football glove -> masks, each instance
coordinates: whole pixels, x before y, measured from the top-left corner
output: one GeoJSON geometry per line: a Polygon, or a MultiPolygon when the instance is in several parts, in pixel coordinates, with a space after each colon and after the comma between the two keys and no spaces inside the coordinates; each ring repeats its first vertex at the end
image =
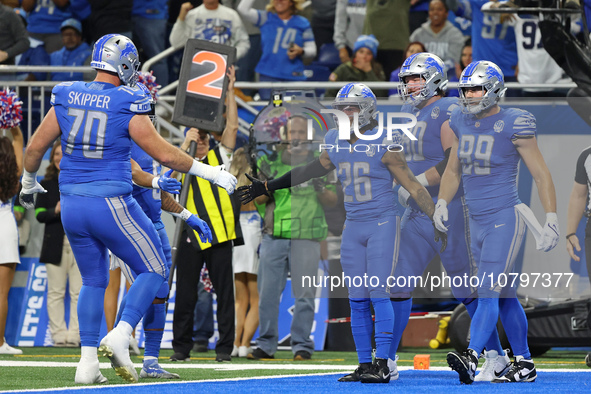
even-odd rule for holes
{"type": "Polygon", "coordinates": [[[203,243],[211,243],[213,239],[211,231],[207,223],[203,220],[197,217],[197,216],[193,214],[188,218],[186,219],[186,223],[194,230],[199,234],[200,238],[203,243]]]}
{"type": "Polygon", "coordinates": [[[269,196],[265,183],[253,177],[246,173],[246,177],[253,183],[250,185],[244,186],[237,188],[241,202],[245,205],[252,201],[256,198],[262,195],[266,195],[269,196]]]}
{"type": "Polygon", "coordinates": [[[543,228],[540,240],[537,246],[537,249],[542,251],[547,252],[553,249],[558,243],[560,234],[559,229],[558,221],[556,213],[546,213],[546,222],[543,228]]]}
{"type": "Polygon", "coordinates": [[[154,189],[160,189],[171,194],[179,194],[182,184],[181,182],[174,178],[171,178],[170,176],[174,170],[171,169],[162,175],[154,178],[152,181],[152,185],[154,189]]]}
{"type": "Polygon", "coordinates": [[[447,202],[440,198],[437,202],[433,216],[433,220],[435,228],[439,231],[443,233],[447,233],[448,229],[444,224],[448,219],[448,215],[447,202]]]}
{"type": "Polygon", "coordinates": [[[48,192],[37,182],[36,176],[36,172],[30,173],[24,170],[22,181],[22,188],[20,194],[20,201],[21,205],[27,209],[33,209],[35,202],[34,197],[36,193],[44,193],[48,192]]]}
{"type": "Polygon", "coordinates": [[[441,240],[442,245],[441,243],[440,253],[444,252],[447,246],[447,234],[444,232],[439,231],[435,225],[434,221],[433,223],[435,235],[435,242],[439,242],[441,240]]]}
{"type": "Polygon", "coordinates": [[[237,183],[237,179],[231,174],[225,170],[225,165],[221,165],[214,168],[219,168],[220,170],[216,177],[213,179],[213,183],[225,189],[230,196],[234,191],[237,183]]]}

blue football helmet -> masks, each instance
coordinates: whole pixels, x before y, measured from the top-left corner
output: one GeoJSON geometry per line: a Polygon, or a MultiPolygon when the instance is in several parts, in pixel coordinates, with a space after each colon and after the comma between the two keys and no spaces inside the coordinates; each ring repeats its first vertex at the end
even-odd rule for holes
{"type": "Polygon", "coordinates": [[[355,106],[359,107],[358,120],[359,129],[363,128],[371,122],[375,115],[377,107],[377,102],[375,94],[366,85],[359,83],[348,83],[339,90],[332,104],[332,108],[343,111],[346,107],[355,106]]]}
{"type": "Polygon", "coordinates": [[[439,93],[443,93],[447,88],[448,81],[443,61],[436,55],[424,52],[414,54],[407,58],[400,69],[399,76],[400,82],[399,93],[405,103],[415,106],[439,93]],[[407,85],[406,78],[411,76],[420,76],[423,80],[418,91],[410,92],[410,88],[416,87],[407,85]]]}
{"type": "Polygon", "coordinates": [[[135,86],[138,79],[138,73],[140,65],[138,52],[133,42],[128,38],[122,35],[116,34],[109,34],[100,38],[95,42],[93,50],[90,66],[98,70],[102,70],[116,73],[124,84],[130,86],[135,86]]]}
{"type": "Polygon", "coordinates": [[[497,103],[504,96],[506,89],[504,85],[504,76],[500,68],[492,62],[488,61],[477,61],[469,64],[463,71],[460,77],[459,84],[459,93],[460,97],[459,101],[462,112],[468,114],[477,114],[488,109],[497,103]],[[482,97],[467,98],[465,95],[465,88],[481,87],[484,92],[482,97]]]}

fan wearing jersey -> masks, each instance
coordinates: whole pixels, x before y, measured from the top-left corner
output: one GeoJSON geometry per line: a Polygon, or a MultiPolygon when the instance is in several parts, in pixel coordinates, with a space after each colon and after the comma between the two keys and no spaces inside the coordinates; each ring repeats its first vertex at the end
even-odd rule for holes
{"type": "MultiPolygon", "coordinates": [[[[442,127],[454,109],[458,107],[457,98],[443,98],[448,82],[443,61],[436,55],[429,53],[417,53],[406,59],[399,72],[400,85],[399,92],[405,103],[401,112],[416,114],[418,124],[411,130],[416,140],[403,136],[404,153],[410,170],[415,174],[417,179],[427,190],[435,201],[439,191],[439,182],[448,160],[454,137],[453,132],[448,128],[442,127]]],[[[411,294],[415,286],[411,278],[421,276],[429,263],[438,252],[448,277],[472,276],[476,274],[476,265],[470,249],[469,238],[468,213],[462,190],[457,193],[449,205],[449,215],[450,231],[448,235],[446,251],[439,253],[439,248],[432,238],[432,222],[419,208],[404,188],[398,187],[399,202],[407,208],[402,219],[399,257],[394,274],[396,278],[406,278],[404,287],[391,288],[393,309],[396,316],[390,353],[391,364],[395,365],[397,348],[410,316],[412,304],[411,294]]],[[[493,367],[499,376],[508,370],[509,358],[504,353],[495,329],[486,347],[489,352],[484,353],[488,364],[478,376],[478,380],[494,380],[493,367]]],[[[478,301],[471,295],[475,290],[467,284],[453,285],[456,281],[452,280],[452,292],[457,300],[465,304],[470,316],[474,316],[478,301]]]]}
{"type": "Polygon", "coordinates": [[[25,153],[23,185],[20,197],[23,207],[33,207],[34,194],[45,190],[36,182],[36,174],[45,152],[56,138],[61,137],[63,153],[59,180],[62,210],[62,223],[80,269],[83,285],[79,296],[78,309],[81,343],[81,359],[77,368],[75,382],[89,384],[106,382],[99,369],[97,350],[103,309],[104,293],[108,283],[108,249],[122,258],[137,275],[117,326],[102,339],[100,346],[101,354],[108,356],[115,371],[126,380],[136,383],[138,376],[129,357],[129,339],[132,330],[146,312],[166,279],[166,261],[159,236],[152,223],[131,195],[132,190],[130,157],[132,140],[137,142],[142,149],[165,166],[201,177],[224,187],[232,194],[237,180],[221,168],[203,165],[168,143],[158,134],[147,115],[150,110],[150,98],[136,84],[139,66],[137,49],[131,40],[121,35],[110,34],[100,38],[94,45],[91,66],[98,71],[93,82],[65,82],[56,86],[52,91],[51,108],[32,138],[25,153]]]}
{"type": "Polygon", "coordinates": [[[506,78],[515,81],[515,69],[518,62],[514,28],[496,18],[491,14],[482,12],[490,7],[487,0],[469,0],[471,5],[472,13],[472,31],[473,57],[474,61],[483,60],[491,60],[499,66],[506,78]]]}
{"type": "Polygon", "coordinates": [[[448,365],[458,373],[462,383],[469,384],[473,383],[479,357],[496,326],[499,315],[516,359],[507,373],[492,382],[533,382],[537,376],[527,342],[527,318],[516,296],[516,285],[500,286],[500,278],[515,271],[515,262],[525,234],[525,218],[534,214],[519,199],[516,182],[519,160],[523,160],[536,183],[540,200],[546,213],[546,222],[537,243],[538,250],[549,251],[557,245],[559,237],[555,190],[551,175],[537,145],[535,117],[527,111],[511,108],[502,108],[497,103],[505,92],[503,73],[495,63],[484,61],[477,61],[470,64],[460,76],[460,108],[453,110],[450,119],[443,125],[443,129],[451,129],[455,136],[446,170],[442,176],[434,220],[439,231],[448,230],[443,223],[449,219],[448,207],[462,182],[470,217],[471,248],[478,266],[478,277],[481,278],[478,289],[478,305],[470,326],[471,337],[469,347],[464,353],[450,352],[447,357],[448,365]]]}
{"type": "MultiPolygon", "coordinates": [[[[255,70],[260,76],[259,81],[298,81],[305,80],[303,58],[315,58],[317,50],[311,26],[307,19],[296,14],[302,7],[303,0],[271,0],[267,7],[267,11],[261,11],[252,8],[254,0],[242,0],[237,9],[245,18],[261,29],[262,56],[255,70]]],[[[262,99],[268,99],[270,95],[270,89],[261,89],[259,93],[262,99]]]]}
{"type": "MultiPolygon", "coordinates": [[[[322,152],[319,158],[305,166],[295,168],[281,177],[265,182],[252,178],[253,184],[239,188],[240,196],[244,203],[271,191],[291,187],[314,178],[324,176],[335,168],[343,188],[346,218],[341,245],[341,263],[345,275],[351,277],[376,276],[380,282],[359,286],[347,282],[351,312],[351,326],[360,365],[354,372],[338,380],[343,381],[361,381],[367,383],[386,383],[390,381],[390,370],[387,362],[392,336],[394,317],[387,280],[392,273],[398,254],[399,217],[394,206],[392,183],[394,179],[409,191],[420,209],[431,218],[435,204],[427,191],[416,179],[406,164],[404,156],[400,151],[399,135],[393,135],[392,140],[380,139],[382,143],[365,145],[363,140],[358,138],[359,133],[371,135],[379,131],[375,120],[376,97],[368,87],[359,83],[349,83],[339,91],[333,103],[333,108],[341,111],[349,117],[351,138],[340,140],[338,130],[332,129],[326,134],[322,152]],[[376,346],[375,361],[372,365],[372,353],[371,335],[373,323],[371,309],[372,304],[375,312],[375,340],[376,346]]],[[[442,234],[435,230],[436,240],[442,234]]],[[[441,249],[445,249],[445,238],[441,249]]]]}

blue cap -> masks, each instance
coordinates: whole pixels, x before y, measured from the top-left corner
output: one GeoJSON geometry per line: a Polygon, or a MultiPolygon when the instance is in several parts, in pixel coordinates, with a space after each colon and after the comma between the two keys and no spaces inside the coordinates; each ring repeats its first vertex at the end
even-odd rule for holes
{"type": "Polygon", "coordinates": [[[82,34],[82,27],[81,22],[74,18],[71,18],[67,19],[62,23],[60,27],[60,31],[61,31],[66,28],[72,28],[76,30],[81,34],[82,34]]]}
{"type": "Polygon", "coordinates": [[[354,44],[353,53],[357,52],[359,49],[364,47],[369,49],[372,53],[374,58],[377,58],[377,53],[379,42],[373,34],[368,35],[360,35],[354,44]]]}

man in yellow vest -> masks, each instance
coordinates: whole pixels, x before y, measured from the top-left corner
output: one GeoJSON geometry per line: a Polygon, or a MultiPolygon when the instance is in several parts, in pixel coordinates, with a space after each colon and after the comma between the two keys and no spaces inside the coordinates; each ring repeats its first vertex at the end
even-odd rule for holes
{"type": "MultiPolygon", "coordinates": [[[[210,227],[213,239],[211,243],[203,243],[200,238],[192,229],[185,227],[177,255],[176,296],[173,323],[173,348],[175,352],[171,357],[171,361],[186,361],[193,346],[193,334],[194,314],[201,269],[205,261],[217,298],[217,316],[219,336],[216,346],[216,362],[231,361],[235,331],[234,280],[232,266],[232,246],[243,244],[239,221],[240,208],[238,200],[228,194],[224,189],[197,177],[192,177],[189,191],[186,209],[206,222],[210,227]]],[[[188,130],[181,149],[187,151],[192,140],[197,143],[195,158],[212,166],[224,165],[229,168],[235,144],[238,127],[238,116],[233,87],[235,79],[233,69],[229,74],[230,80],[227,93],[227,102],[226,125],[220,143],[210,150],[210,140],[208,132],[194,128],[188,130]]]]}

